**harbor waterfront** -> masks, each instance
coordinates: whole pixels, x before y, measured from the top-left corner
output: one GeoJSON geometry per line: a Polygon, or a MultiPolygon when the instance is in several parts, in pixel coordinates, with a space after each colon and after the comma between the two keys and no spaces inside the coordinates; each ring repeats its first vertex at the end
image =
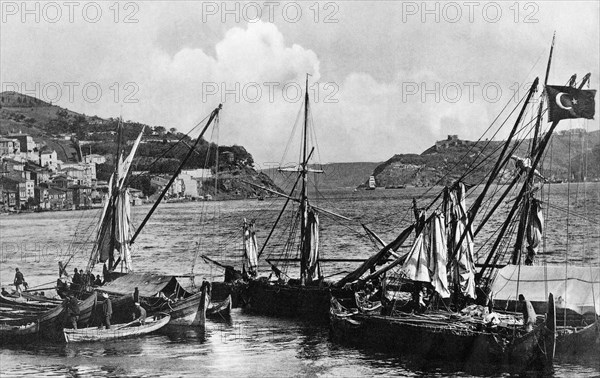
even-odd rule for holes
{"type": "MultiPolygon", "coordinates": [[[[206,330],[167,328],[139,339],[97,342],[78,345],[44,343],[2,347],[0,354],[1,376],[199,376],[358,376],[389,375],[412,376],[431,374],[446,376],[502,376],[498,369],[466,364],[455,366],[448,363],[403,356],[399,357],[366,349],[337,345],[330,340],[328,327],[299,321],[250,315],[235,308],[230,319],[207,321],[206,330]]],[[[277,211],[273,203],[282,199],[269,198],[263,201],[247,200],[180,203],[164,203],[158,209],[132,251],[136,272],[176,275],[190,272],[193,264],[197,284],[204,278],[214,281],[222,280],[223,270],[199,261],[193,262],[196,248],[209,257],[239,268],[241,260],[240,224],[243,218],[256,219],[258,244],[262,245],[271,226],[270,220],[277,211]],[[204,226],[200,232],[200,214],[204,226]]],[[[16,267],[22,271],[30,287],[54,296],[53,285],[58,275],[58,262],[73,256],[69,267],[84,268],[91,250],[93,230],[100,215],[98,210],[10,215],[0,217],[1,251],[1,284],[9,289],[16,267]]],[[[599,269],[600,233],[597,221],[600,217],[600,183],[570,183],[570,190],[566,183],[546,186],[552,206],[571,209],[569,214],[558,211],[548,211],[545,245],[540,254],[539,263],[576,265],[599,269]]],[[[361,191],[341,190],[325,193],[326,203],[347,216],[366,224],[385,240],[392,240],[400,229],[411,221],[413,197],[427,203],[437,190],[410,187],[405,189],[361,191]]],[[[321,255],[325,258],[367,258],[374,250],[359,234],[360,224],[323,223],[321,255]]],[[[554,376],[592,376],[600,374],[600,363],[596,356],[565,357],[557,354],[554,364],[554,376]]],[[[482,232],[483,241],[498,228],[509,208],[509,203],[497,212],[482,232]]],[[[323,265],[323,276],[352,269],[357,263],[336,262],[323,265]]],[[[148,210],[148,206],[132,207],[133,224],[138,226],[148,210]]],[[[262,260],[258,272],[268,273],[269,266],[262,260]]],[[[478,262],[485,258],[485,251],[478,251],[478,262]]]]}

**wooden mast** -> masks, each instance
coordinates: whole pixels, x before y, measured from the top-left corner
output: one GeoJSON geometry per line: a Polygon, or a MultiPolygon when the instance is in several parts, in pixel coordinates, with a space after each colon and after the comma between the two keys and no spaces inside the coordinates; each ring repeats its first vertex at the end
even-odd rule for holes
{"type": "Polygon", "coordinates": [[[307,184],[308,179],[307,172],[307,139],[309,98],[308,91],[308,73],[306,79],[306,83],[304,109],[303,144],[301,174],[302,180],[300,209],[301,211],[300,245],[301,257],[301,285],[305,285],[307,278],[307,261],[306,250],[307,246],[305,242],[308,213],[307,184]]]}
{"type": "Polygon", "coordinates": [[[117,187],[117,183],[119,179],[118,173],[121,156],[122,140],[123,132],[122,117],[120,117],[118,122],[117,139],[117,147],[116,160],[114,164],[114,178],[111,189],[112,191],[109,206],[111,213],[111,224],[110,235],[108,269],[113,270],[117,265],[114,260],[114,255],[116,231],[116,206],[115,206],[118,194],[117,187]]]}
{"type": "Polygon", "coordinates": [[[204,134],[212,122],[219,113],[222,108],[222,103],[217,108],[213,110],[206,124],[194,144],[189,150],[187,154],[184,158],[180,164],[178,168],[168,183],[165,187],[156,201],[132,237],[130,241],[130,245],[133,245],[137,237],[151,216],[158,206],[181,171],[184,165],[195,150],[196,147],[204,134]]]}
{"type": "MultiPolygon", "coordinates": [[[[528,179],[525,184],[527,187],[527,193],[524,201],[518,228],[517,235],[513,251],[512,260],[512,264],[519,264],[521,261],[521,257],[524,243],[524,239],[526,236],[526,229],[529,222],[529,215],[531,207],[531,198],[532,200],[531,190],[533,186],[533,176],[528,176],[528,179]]],[[[534,134],[531,145],[530,152],[530,157],[533,157],[537,151],[537,142],[539,137],[541,121],[542,121],[542,110],[544,103],[544,98],[550,70],[554,46],[555,44],[555,33],[554,33],[548,60],[539,108],[534,130],[534,134]]],[[[526,264],[533,264],[534,261],[526,260],[526,264]]]]}

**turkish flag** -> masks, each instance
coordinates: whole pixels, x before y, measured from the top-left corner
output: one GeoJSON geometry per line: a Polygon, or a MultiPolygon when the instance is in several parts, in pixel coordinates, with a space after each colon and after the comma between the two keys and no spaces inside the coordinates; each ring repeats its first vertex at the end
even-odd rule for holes
{"type": "Polygon", "coordinates": [[[548,97],[549,111],[549,122],[559,121],[563,119],[583,118],[588,119],[593,119],[595,112],[595,98],[596,90],[581,90],[576,88],[564,86],[546,86],[546,92],[548,97]]]}

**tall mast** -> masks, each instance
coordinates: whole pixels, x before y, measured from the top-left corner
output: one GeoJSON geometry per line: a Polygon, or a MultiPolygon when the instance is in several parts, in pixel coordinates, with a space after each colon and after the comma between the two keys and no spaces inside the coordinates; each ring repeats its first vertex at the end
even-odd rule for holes
{"type": "MultiPolygon", "coordinates": [[[[533,176],[528,176],[528,179],[525,184],[528,191],[524,200],[515,243],[511,260],[512,264],[520,264],[526,230],[529,219],[529,214],[531,206],[531,198],[532,200],[531,190],[533,186],[533,176]]],[[[536,153],[538,146],[537,146],[542,118],[542,110],[544,103],[545,90],[548,80],[555,41],[555,34],[554,32],[545,75],[544,84],[536,121],[534,130],[534,134],[531,145],[530,154],[531,159],[536,153]]],[[[526,265],[528,263],[532,264],[532,261],[526,261],[526,265]]]]}
{"type": "Polygon", "coordinates": [[[206,124],[197,138],[195,143],[192,146],[169,181],[148,213],[132,237],[130,241],[130,245],[133,245],[137,237],[170,188],[175,180],[177,178],[186,162],[187,162],[189,158],[202,138],[204,134],[210,125],[217,116],[222,108],[222,104],[218,104],[220,105],[214,110],[212,112],[206,124]]]}
{"type": "Polygon", "coordinates": [[[114,177],[113,184],[109,206],[111,209],[111,227],[109,236],[110,244],[108,266],[109,270],[113,270],[115,262],[114,259],[114,255],[116,232],[116,217],[115,206],[118,194],[117,187],[117,183],[119,179],[118,173],[120,160],[121,160],[122,136],[123,132],[122,117],[120,117],[118,122],[117,139],[117,143],[116,160],[114,163],[114,177]]]}
{"type": "Polygon", "coordinates": [[[305,242],[306,230],[308,214],[307,183],[308,179],[307,172],[307,139],[309,98],[308,89],[308,73],[306,79],[304,109],[303,145],[301,173],[302,181],[300,210],[301,210],[300,246],[301,256],[301,285],[306,284],[307,272],[307,257],[305,251],[306,247],[305,242]]]}

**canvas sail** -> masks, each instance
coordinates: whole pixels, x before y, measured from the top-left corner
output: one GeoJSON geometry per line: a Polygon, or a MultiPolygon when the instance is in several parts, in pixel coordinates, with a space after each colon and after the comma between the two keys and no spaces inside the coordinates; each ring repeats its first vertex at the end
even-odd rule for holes
{"type": "Polygon", "coordinates": [[[116,205],[116,228],[115,239],[116,237],[115,249],[120,252],[120,257],[128,273],[132,269],[131,262],[131,258],[130,241],[132,233],[131,232],[131,222],[130,215],[131,211],[130,206],[130,197],[129,190],[125,189],[118,194],[116,205]]]}
{"type": "Polygon", "coordinates": [[[426,226],[416,238],[405,262],[399,272],[401,277],[408,280],[422,282],[431,282],[429,271],[429,254],[424,240],[427,228],[426,226]]]}
{"type": "Polygon", "coordinates": [[[544,222],[543,211],[540,202],[535,198],[531,200],[530,207],[530,211],[528,219],[527,236],[527,252],[526,265],[531,265],[535,259],[542,239],[544,222]]]}
{"type": "Polygon", "coordinates": [[[431,219],[429,227],[429,258],[428,265],[431,276],[431,283],[436,292],[443,298],[449,298],[450,294],[448,286],[447,271],[447,248],[445,224],[443,215],[439,213],[434,213],[431,219]]]}
{"type": "Polygon", "coordinates": [[[307,272],[306,277],[309,282],[312,281],[319,272],[319,220],[318,213],[312,207],[308,212],[306,234],[305,232],[304,251],[306,258],[306,268],[307,272]]]}
{"type": "MultiPolygon", "coordinates": [[[[470,298],[475,299],[475,278],[474,247],[472,230],[469,230],[457,251],[455,257],[452,262],[452,279],[457,285],[461,294],[470,298]]],[[[450,192],[451,212],[450,245],[452,251],[456,250],[458,244],[469,222],[467,213],[464,193],[465,189],[464,184],[460,183],[457,187],[450,192]]]]}
{"type": "Polygon", "coordinates": [[[258,262],[258,255],[257,240],[255,231],[254,226],[254,222],[248,223],[244,220],[243,234],[243,238],[244,256],[246,261],[247,269],[248,274],[252,276],[256,276],[257,272],[258,262]]]}

